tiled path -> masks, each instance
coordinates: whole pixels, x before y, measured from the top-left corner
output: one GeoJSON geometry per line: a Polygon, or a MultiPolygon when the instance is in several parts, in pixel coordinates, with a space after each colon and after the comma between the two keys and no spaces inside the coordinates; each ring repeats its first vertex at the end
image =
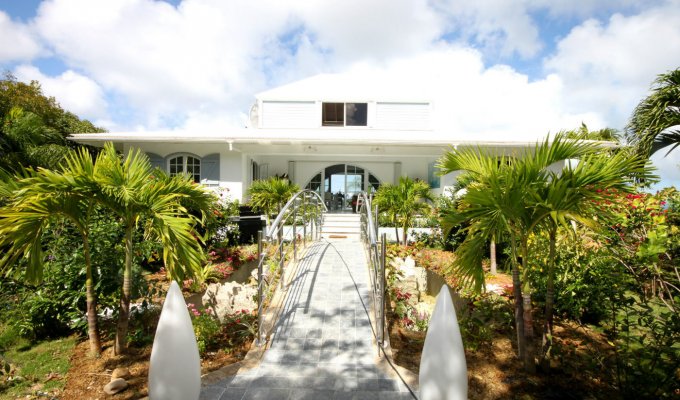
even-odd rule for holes
{"type": "Polygon", "coordinates": [[[276,400],[281,399],[413,399],[406,387],[395,375],[383,373],[376,365],[377,352],[367,311],[370,307],[368,269],[361,245],[358,241],[345,240],[330,242],[322,241],[313,244],[305,256],[291,285],[269,349],[265,352],[261,363],[256,367],[203,388],[200,398],[205,400],[258,399],[276,400]]]}

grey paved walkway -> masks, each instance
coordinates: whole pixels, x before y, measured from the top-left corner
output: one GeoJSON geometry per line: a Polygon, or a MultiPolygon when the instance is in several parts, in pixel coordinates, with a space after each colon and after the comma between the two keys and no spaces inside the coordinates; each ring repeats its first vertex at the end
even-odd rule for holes
{"type": "Polygon", "coordinates": [[[358,241],[315,242],[307,253],[289,290],[281,316],[276,327],[271,346],[264,354],[262,361],[258,367],[237,374],[202,389],[201,400],[256,399],[412,399],[408,390],[396,376],[382,372],[376,365],[377,352],[367,311],[370,307],[369,290],[370,282],[364,253],[358,241]]]}

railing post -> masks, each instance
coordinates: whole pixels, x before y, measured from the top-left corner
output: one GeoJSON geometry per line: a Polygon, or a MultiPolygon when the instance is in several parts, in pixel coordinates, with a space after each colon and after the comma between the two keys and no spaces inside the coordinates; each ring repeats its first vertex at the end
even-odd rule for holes
{"type": "Polygon", "coordinates": [[[279,251],[279,259],[280,281],[280,285],[282,289],[284,286],[284,260],[283,237],[283,225],[279,226],[277,237],[278,235],[279,251]]]}
{"type": "MultiPolygon", "coordinates": [[[[375,227],[375,237],[377,238],[379,234],[379,229],[378,216],[379,214],[378,207],[376,204],[375,209],[374,225],[375,227]]],[[[370,210],[367,211],[370,212],[370,210]]]]}
{"type": "Polygon", "coordinates": [[[384,342],[385,328],[385,317],[384,313],[385,311],[386,283],[385,271],[386,253],[386,235],[384,232],[381,239],[381,252],[379,264],[380,268],[380,314],[380,319],[378,323],[380,327],[380,341],[381,347],[384,342]]]}
{"type": "Polygon", "coordinates": [[[294,204],[293,211],[293,233],[292,237],[293,247],[293,261],[297,263],[297,232],[296,228],[297,216],[297,206],[296,208],[294,204]]]}
{"type": "Polygon", "coordinates": [[[257,232],[258,254],[258,295],[257,299],[258,315],[258,333],[256,342],[257,346],[262,346],[262,334],[263,326],[262,322],[263,316],[264,290],[263,268],[264,258],[262,238],[263,234],[261,229],[257,232]]]}
{"type": "Polygon", "coordinates": [[[304,194],[303,197],[302,215],[303,231],[303,247],[306,246],[307,223],[306,216],[307,210],[306,203],[307,194],[304,194]]]}

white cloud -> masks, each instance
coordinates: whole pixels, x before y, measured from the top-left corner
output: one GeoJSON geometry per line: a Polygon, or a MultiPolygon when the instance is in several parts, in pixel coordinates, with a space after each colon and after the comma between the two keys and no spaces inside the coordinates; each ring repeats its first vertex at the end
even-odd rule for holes
{"type": "Polygon", "coordinates": [[[77,66],[108,90],[125,97],[131,107],[136,108],[152,129],[165,116],[184,112],[191,109],[212,108],[216,112],[231,112],[252,99],[253,88],[264,88],[266,78],[257,64],[264,44],[287,23],[287,13],[277,6],[278,2],[232,2],[189,0],[175,8],[166,3],[146,0],[130,0],[122,2],[103,2],[54,0],[45,2],[40,7],[35,23],[42,36],[69,65],[77,66]]]}
{"type": "Polygon", "coordinates": [[[107,116],[107,106],[102,89],[92,79],[69,70],[56,77],[50,77],[43,74],[34,66],[26,65],[21,65],[14,70],[14,74],[19,80],[27,82],[33,80],[39,81],[43,90],[46,95],[55,97],[63,108],[83,118],[89,119],[95,122],[107,116]]]}
{"type": "Polygon", "coordinates": [[[334,59],[340,63],[358,59],[380,61],[397,55],[404,56],[418,52],[438,39],[443,32],[444,24],[443,18],[423,0],[405,1],[383,0],[373,0],[368,2],[363,0],[344,0],[328,2],[308,2],[298,3],[296,9],[299,18],[315,38],[321,48],[329,49],[334,59]]]}
{"type": "Polygon", "coordinates": [[[504,0],[474,1],[443,0],[434,3],[439,11],[448,18],[448,29],[459,34],[466,41],[474,41],[480,44],[487,53],[499,53],[504,57],[509,57],[516,53],[525,58],[531,57],[537,54],[543,46],[540,39],[537,27],[529,14],[530,9],[527,5],[520,2],[512,2],[504,0]]]}
{"type": "Polygon", "coordinates": [[[546,70],[557,73],[565,86],[565,107],[568,112],[583,112],[589,110],[598,110],[605,118],[610,127],[622,129],[635,106],[647,93],[651,83],[656,75],[680,66],[680,9],[678,0],[660,7],[648,9],[636,15],[626,16],[615,14],[605,23],[592,19],[586,21],[571,30],[568,36],[558,43],[556,53],[545,62],[546,70]]]}
{"type": "Polygon", "coordinates": [[[13,22],[7,14],[0,10],[0,63],[5,62],[21,60],[28,60],[38,55],[41,51],[41,47],[34,37],[29,27],[23,24],[13,22]]]}

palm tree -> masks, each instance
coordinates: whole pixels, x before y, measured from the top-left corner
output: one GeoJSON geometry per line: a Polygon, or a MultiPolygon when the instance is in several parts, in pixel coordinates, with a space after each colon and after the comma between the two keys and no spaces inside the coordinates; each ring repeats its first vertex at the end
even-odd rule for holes
{"type": "Polygon", "coordinates": [[[274,213],[279,213],[286,202],[296,193],[300,190],[299,186],[286,179],[276,177],[272,177],[267,180],[257,180],[253,181],[248,191],[251,200],[250,201],[254,209],[265,213],[267,220],[274,213]]]}
{"type": "Polygon", "coordinates": [[[91,353],[97,355],[101,354],[101,344],[97,320],[97,304],[90,253],[90,218],[92,214],[97,190],[93,177],[94,166],[90,155],[85,149],[71,154],[67,157],[63,170],[58,172],[45,169],[26,171],[24,176],[17,180],[5,180],[2,191],[8,198],[8,204],[0,209],[0,248],[4,248],[6,252],[0,263],[2,269],[11,269],[22,256],[28,259],[25,279],[34,284],[41,282],[44,265],[42,251],[42,232],[57,218],[65,218],[75,226],[82,238],[86,272],[86,294],[88,333],[91,353]]]}
{"type": "MultiPolygon", "coordinates": [[[[524,151],[520,157],[510,162],[504,157],[500,158],[481,149],[453,149],[443,156],[439,164],[443,174],[463,170],[467,179],[472,180],[465,193],[461,195],[458,209],[444,217],[445,228],[468,221],[467,237],[457,250],[457,263],[453,270],[462,276],[462,282],[473,284],[479,290],[483,286],[484,278],[481,262],[484,247],[489,240],[502,235],[509,238],[515,303],[515,321],[517,330],[519,355],[527,370],[533,370],[533,322],[531,314],[531,290],[525,278],[522,286],[522,278],[531,266],[528,241],[532,233],[550,224],[546,219],[551,218],[557,222],[567,219],[584,221],[580,215],[588,199],[597,197],[597,189],[612,187],[624,188],[631,172],[644,172],[644,160],[627,158],[624,152],[615,155],[601,154],[601,147],[595,143],[567,140],[564,133],[559,133],[551,142],[548,138],[531,149],[524,151]],[[569,165],[560,173],[553,172],[547,167],[566,159],[582,159],[574,170],[569,165]]],[[[550,269],[549,276],[555,273],[550,269]]]]}
{"type": "Polygon", "coordinates": [[[544,360],[550,347],[553,330],[553,318],[556,239],[558,228],[572,229],[576,222],[592,229],[600,229],[599,221],[611,217],[600,212],[596,219],[592,207],[593,202],[603,201],[602,188],[613,189],[622,192],[631,192],[633,188],[632,176],[652,178],[645,166],[645,161],[640,158],[631,157],[627,152],[617,152],[610,154],[605,152],[589,154],[583,157],[575,168],[568,164],[559,174],[551,172],[552,177],[539,191],[539,198],[543,200],[537,204],[544,216],[541,228],[549,234],[549,253],[547,269],[547,283],[542,343],[544,360]]]}
{"type": "MultiPolygon", "coordinates": [[[[408,230],[412,224],[414,217],[430,209],[430,205],[426,201],[433,201],[429,185],[425,182],[421,180],[413,180],[408,177],[400,177],[398,185],[385,184],[381,186],[376,194],[375,200],[380,210],[387,212],[392,218],[395,225],[395,232],[398,223],[402,228],[404,246],[408,245],[408,230]]],[[[397,234],[397,243],[399,243],[399,238],[397,234]]]]}
{"type": "Polygon", "coordinates": [[[589,130],[586,124],[582,123],[580,127],[576,129],[567,131],[565,133],[565,137],[569,139],[584,140],[609,141],[619,143],[620,141],[620,136],[619,132],[615,129],[611,128],[605,128],[593,131],[589,130]]]}
{"type": "Polygon", "coordinates": [[[381,185],[375,195],[374,201],[380,211],[385,213],[393,224],[395,232],[395,239],[397,244],[400,244],[399,233],[398,229],[400,225],[398,219],[399,215],[398,210],[398,189],[396,185],[386,183],[381,185]]]}
{"type": "Polygon", "coordinates": [[[636,146],[638,154],[648,157],[655,152],[666,146],[673,145],[669,152],[676,148],[680,143],[680,68],[658,75],[652,86],[652,92],[636,106],[630,121],[626,128],[627,138],[630,143],[636,146]]]}
{"type": "Polygon", "coordinates": [[[63,137],[55,130],[47,126],[38,115],[26,111],[14,106],[0,123],[0,168],[13,172],[18,172],[24,167],[40,167],[56,169],[61,161],[70,151],[63,137]]]}
{"type": "Polygon", "coordinates": [[[94,169],[94,176],[100,191],[97,201],[117,215],[125,231],[125,260],[119,318],[116,335],[114,352],[118,355],[126,352],[131,295],[131,284],[133,253],[133,234],[143,220],[146,239],[160,241],[163,247],[163,258],[166,270],[171,278],[178,280],[195,275],[202,265],[205,257],[194,229],[195,224],[201,222],[215,198],[188,176],[180,175],[170,177],[158,170],[154,170],[145,154],[137,149],[130,152],[121,161],[112,144],[108,143],[98,157],[94,169]],[[186,211],[188,206],[202,214],[201,220],[186,211]]]}

